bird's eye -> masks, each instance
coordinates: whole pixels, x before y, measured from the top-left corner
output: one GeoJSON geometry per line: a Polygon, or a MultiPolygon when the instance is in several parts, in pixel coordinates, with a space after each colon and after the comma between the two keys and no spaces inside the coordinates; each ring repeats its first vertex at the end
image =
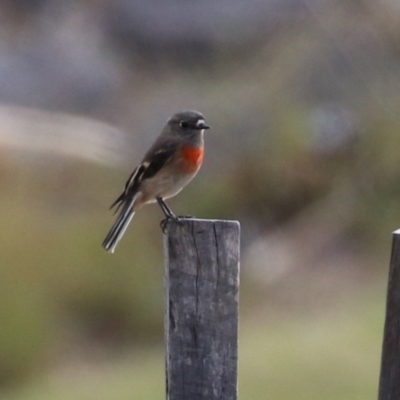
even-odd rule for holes
{"type": "Polygon", "coordinates": [[[180,127],[186,129],[184,128],[188,128],[189,125],[188,124],[186,121],[181,121],[180,123],[180,127]]]}

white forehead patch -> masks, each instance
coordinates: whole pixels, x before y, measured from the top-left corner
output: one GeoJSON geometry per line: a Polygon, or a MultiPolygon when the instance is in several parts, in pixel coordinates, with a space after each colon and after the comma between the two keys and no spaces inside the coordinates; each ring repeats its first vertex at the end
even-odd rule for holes
{"type": "Polygon", "coordinates": [[[196,126],[200,126],[205,124],[205,120],[203,119],[199,119],[196,124],[196,126]]]}

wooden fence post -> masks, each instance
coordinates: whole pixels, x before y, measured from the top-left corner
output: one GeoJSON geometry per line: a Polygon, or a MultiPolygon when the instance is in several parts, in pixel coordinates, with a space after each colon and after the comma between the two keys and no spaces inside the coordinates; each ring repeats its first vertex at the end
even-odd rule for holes
{"type": "Polygon", "coordinates": [[[165,324],[167,400],[237,400],[238,320],[240,226],[236,221],[184,219],[181,224],[171,221],[168,226],[168,231],[164,241],[165,265],[165,324]]]}
{"type": "Polygon", "coordinates": [[[386,317],[385,323],[382,356],[379,390],[379,400],[396,400],[400,399],[400,230],[393,232],[393,237],[391,258],[387,294],[386,317]]]}

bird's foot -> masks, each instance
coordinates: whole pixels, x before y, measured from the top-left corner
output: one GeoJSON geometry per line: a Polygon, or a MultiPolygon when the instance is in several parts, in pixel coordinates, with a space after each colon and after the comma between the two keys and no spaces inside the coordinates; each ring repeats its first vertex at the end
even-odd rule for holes
{"type": "Polygon", "coordinates": [[[180,224],[182,224],[180,217],[173,215],[169,215],[160,222],[160,226],[164,235],[165,234],[167,233],[167,228],[170,221],[172,220],[180,224]]]}
{"type": "Polygon", "coordinates": [[[177,216],[173,215],[174,216],[168,216],[165,218],[160,222],[160,226],[162,230],[162,231],[165,235],[167,233],[167,229],[168,223],[172,220],[176,222],[181,225],[183,225],[182,220],[183,219],[191,219],[195,218],[194,216],[184,215],[177,216]]]}

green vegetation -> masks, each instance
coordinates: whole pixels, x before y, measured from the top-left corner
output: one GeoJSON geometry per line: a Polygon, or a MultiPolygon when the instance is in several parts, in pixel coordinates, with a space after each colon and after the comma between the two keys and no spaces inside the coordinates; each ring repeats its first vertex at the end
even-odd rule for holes
{"type": "MultiPolygon", "coordinates": [[[[328,310],[304,310],[308,315],[286,314],[277,318],[266,310],[253,316],[244,315],[241,322],[240,334],[239,397],[247,400],[272,399],[288,400],[292,399],[339,400],[349,398],[359,400],[375,399],[377,393],[383,321],[383,311],[384,283],[371,290],[359,290],[351,301],[341,300],[328,310]]],[[[164,399],[164,361],[162,348],[159,344],[154,346],[145,346],[140,349],[134,348],[119,356],[106,360],[82,360],[77,364],[72,360],[48,373],[40,376],[16,391],[7,392],[6,400],[80,400],[117,398],[122,400],[134,398],[149,399],[164,399]]]]}

